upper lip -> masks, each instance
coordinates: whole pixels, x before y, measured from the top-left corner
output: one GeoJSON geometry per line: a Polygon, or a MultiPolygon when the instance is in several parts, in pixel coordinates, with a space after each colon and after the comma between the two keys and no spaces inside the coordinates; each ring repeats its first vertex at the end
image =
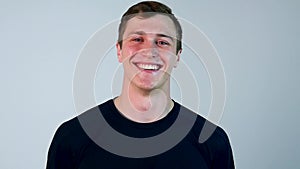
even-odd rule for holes
{"type": "Polygon", "coordinates": [[[150,65],[154,65],[158,66],[158,68],[159,70],[162,66],[162,64],[150,62],[133,62],[133,64],[137,66],[139,64],[150,65]]]}

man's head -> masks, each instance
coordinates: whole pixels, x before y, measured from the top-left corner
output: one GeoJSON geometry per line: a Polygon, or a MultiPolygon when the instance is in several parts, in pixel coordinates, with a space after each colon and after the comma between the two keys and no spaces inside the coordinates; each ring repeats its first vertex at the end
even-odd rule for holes
{"type": "Polygon", "coordinates": [[[119,62],[123,63],[124,71],[124,84],[128,85],[135,86],[146,91],[150,91],[154,89],[162,88],[166,91],[168,91],[170,86],[170,74],[179,61],[181,50],[181,43],[182,31],[179,23],[172,13],[170,8],[160,3],[150,1],[152,2],[141,2],[129,8],[122,18],[119,29],[119,40],[116,46],[119,62]]]}
{"type": "Polygon", "coordinates": [[[177,19],[172,12],[172,10],[167,6],[161,3],[153,1],[144,1],[132,6],[123,14],[119,28],[118,42],[121,48],[122,48],[123,37],[125,30],[126,29],[128,20],[132,19],[132,18],[137,16],[143,18],[147,18],[152,17],[155,15],[160,14],[168,16],[173,22],[175,26],[176,30],[176,53],[178,53],[182,48],[182,42],[181,44],[182,36],[182,29],[180,24],[177,19]]]}

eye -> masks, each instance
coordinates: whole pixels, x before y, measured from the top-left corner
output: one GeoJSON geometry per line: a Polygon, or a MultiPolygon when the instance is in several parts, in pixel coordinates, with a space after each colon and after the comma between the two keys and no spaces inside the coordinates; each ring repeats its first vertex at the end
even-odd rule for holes
{"type": "Polygon", "coordinates": [[[131,41],[136,42],[143,42],[143,39],[140,37],[135,37],[134,39],[133,37],[131,41]]]}
{"type": "Polygon", "coordinates": [[[156,43],[157,45],[162,46],[169,46],[171,44],[169,42],[162,40],[158,40],[156,43]]]}

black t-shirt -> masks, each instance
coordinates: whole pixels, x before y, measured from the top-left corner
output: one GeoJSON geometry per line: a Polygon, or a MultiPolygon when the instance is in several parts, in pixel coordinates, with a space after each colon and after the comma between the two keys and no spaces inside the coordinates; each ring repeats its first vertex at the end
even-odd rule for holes
{"type": "MultiPolygon", "coordinates": [[[[192,127],[180,141],[180,142],[166,151],[153,156],[137,158],[135,157],[126,157],[112,153],[106,149],[99,146],[85,130],[80,120],[81,116],[85,117],[89,116],[93,117],[88,121],[89,126],[97,122],[95,115],[88,111],[64,123],[57,129],[49,149],[47,164],[47,169],[128,169],[167,169],[165,168],[177,169],[233,169],[234,165],[232,152],[228,137],[224,131],[220,127],[216,126],[211,136],[203,143],[199,143],[199,136],[206,121],[203,117],[196,115],[195,121],[191,120],[192,127]]],[[[130,120],[122,116],[115,106],[113,100],[110,100],[94,108],[99,110],[106,122],[116,131],[127,136],[137,138],[147,138],[156,136],[168,130],[175,122],[179,116],[181,110],[185,110],[185,117],[190,117],[186,114],[196,114],[174,101],[174,106],[167,116],[157,121],[149,123],[138,123],[130,120]]],[[[94,134],[101,138],[102,129],[97,129],[94,134]]]]}

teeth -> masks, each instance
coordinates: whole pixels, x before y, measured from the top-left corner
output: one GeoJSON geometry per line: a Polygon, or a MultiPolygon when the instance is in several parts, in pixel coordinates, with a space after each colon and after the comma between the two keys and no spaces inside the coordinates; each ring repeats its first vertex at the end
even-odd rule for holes
{"type": "Polygon", "coordinates": [[[159,66],[158,65],[146,64],[137,64],[138,67],[143,69],[150,70],[155,70],[159,69],[159,66]]]}

